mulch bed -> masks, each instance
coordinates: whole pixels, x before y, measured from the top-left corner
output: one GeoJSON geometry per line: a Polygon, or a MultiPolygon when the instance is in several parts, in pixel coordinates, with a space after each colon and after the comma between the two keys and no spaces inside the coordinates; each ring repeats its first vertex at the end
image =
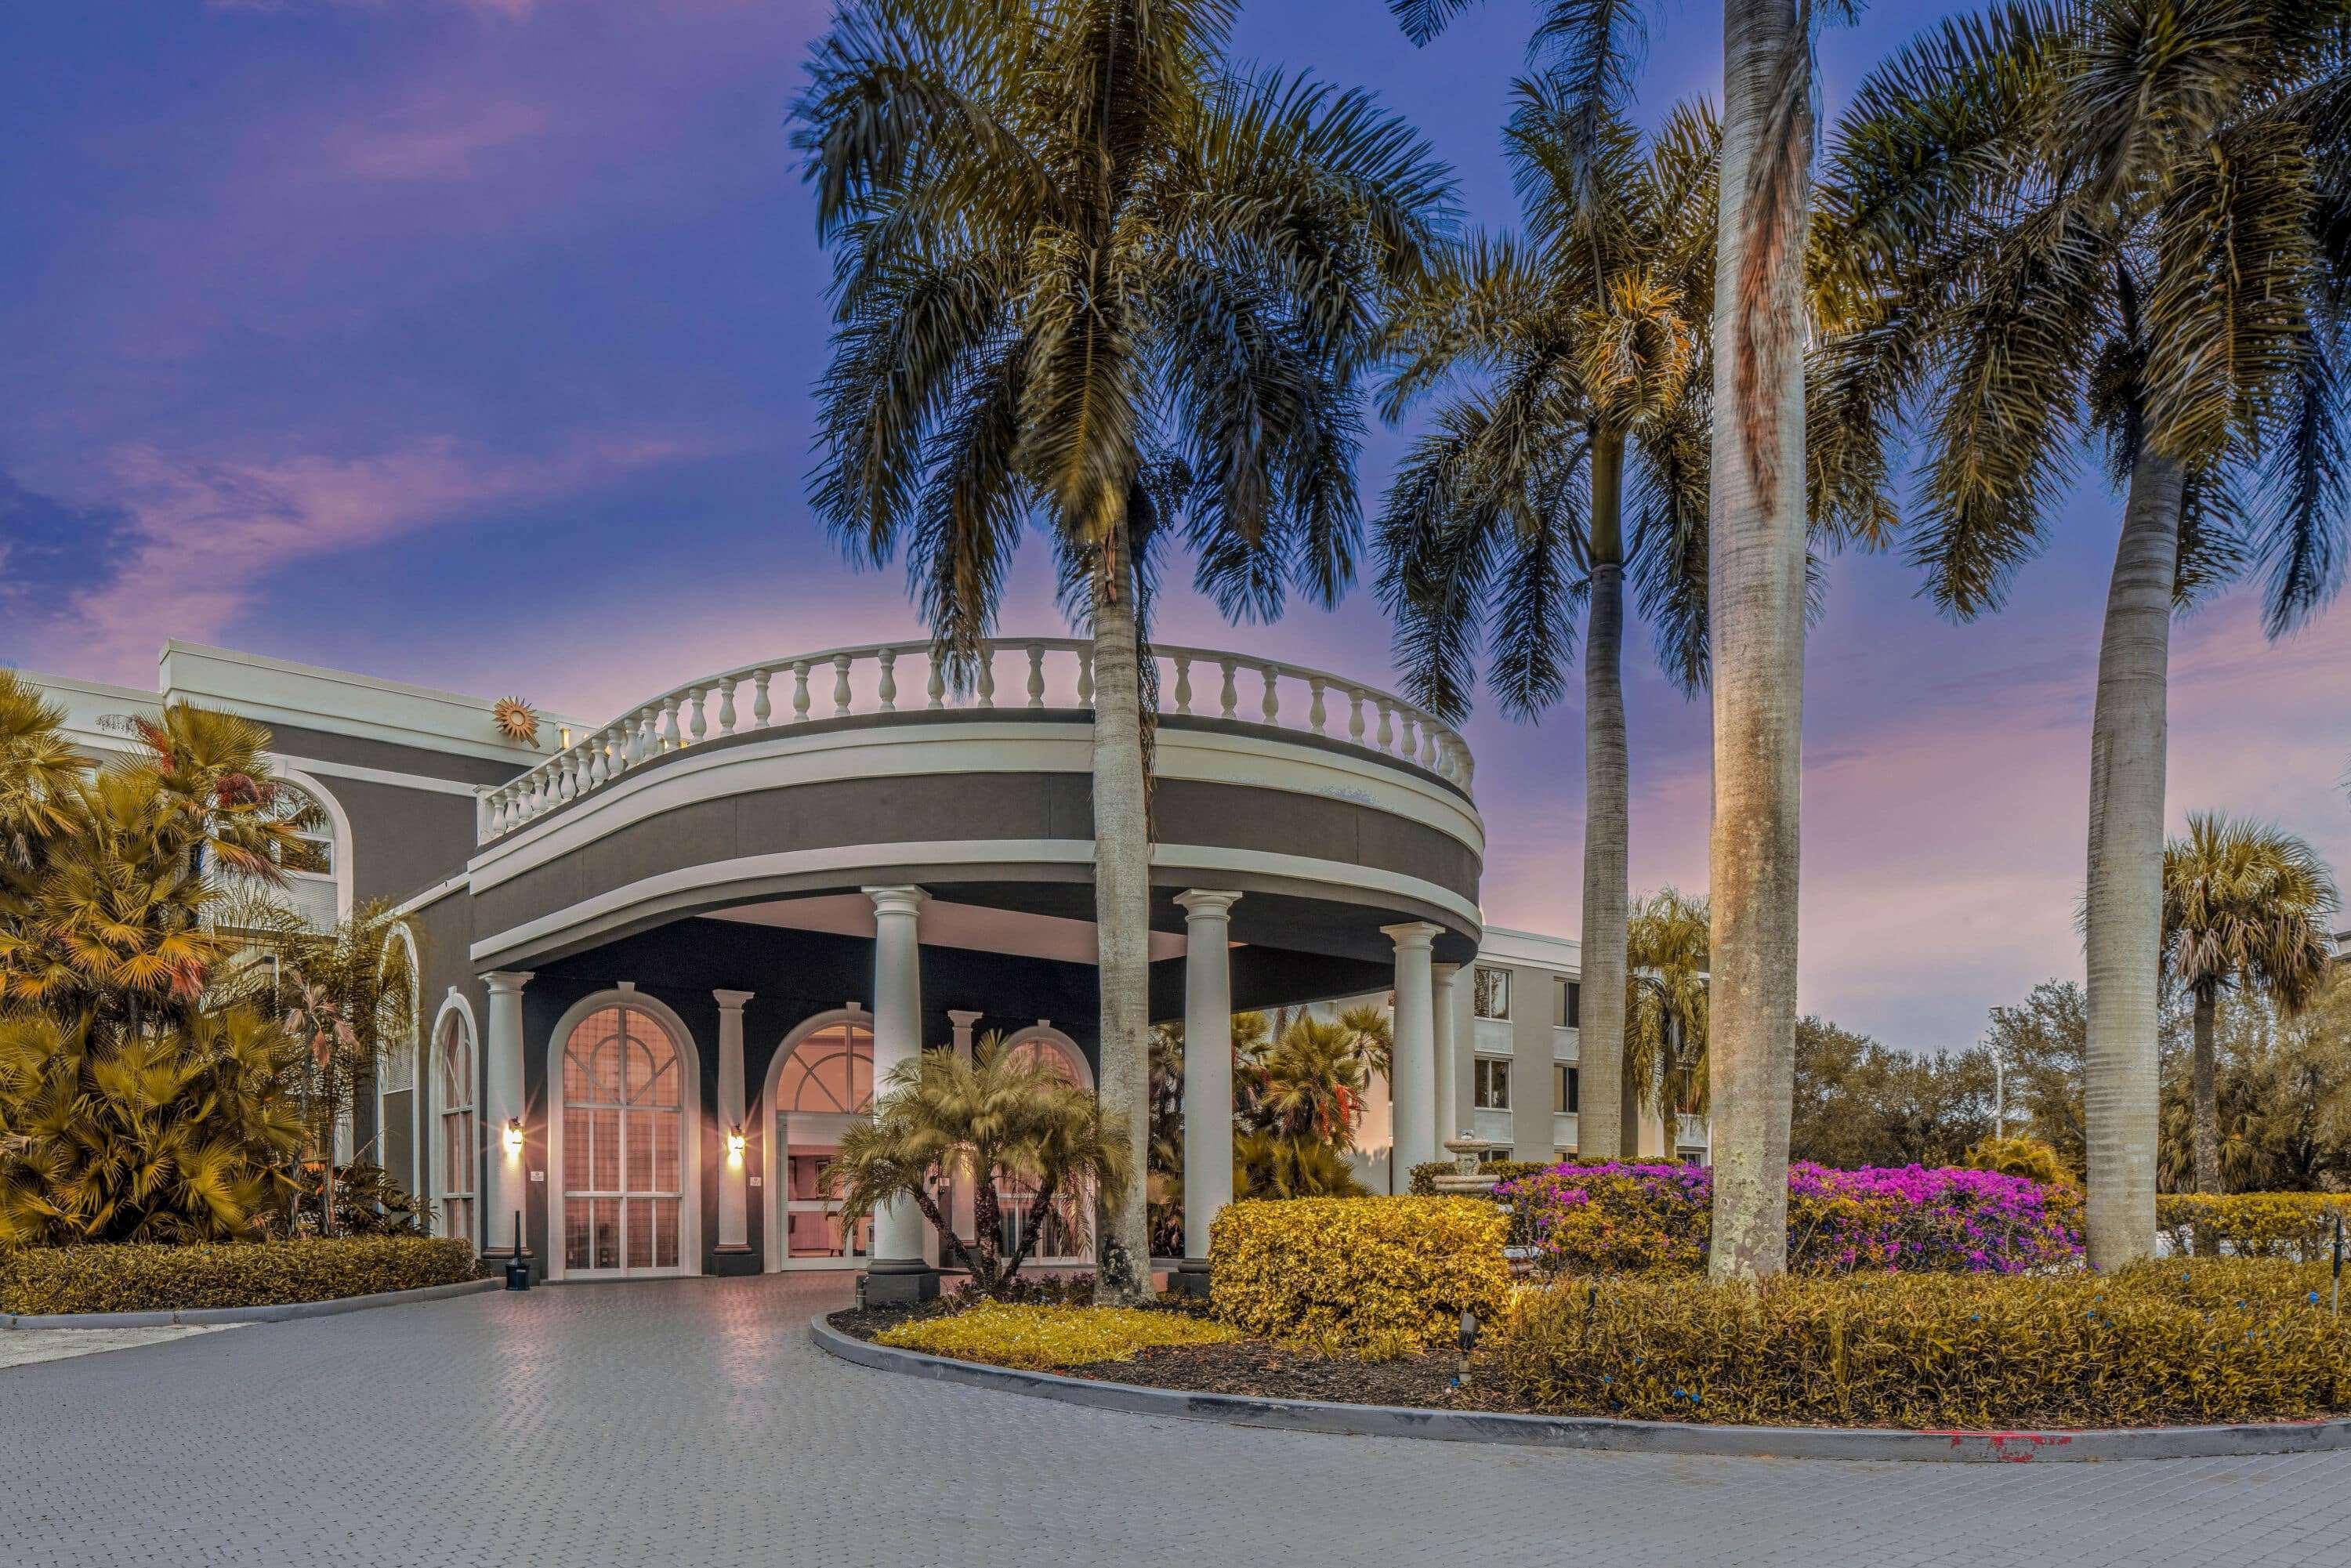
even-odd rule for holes
{"type": "MultiPolygon", "coordinates": [[[[1132,1359],[1056,1369],[1058,1375],[1167,1389],[1264,1398],[1300,1399],[1409,1407],[1505,1411],[1521,1408],[1499,1398],[1491,1387],[1453,1388],[1458,1357],[1444,1353],[1376,1364],[1306,1353],[1259,1341],[1241,1341],[1224,1344],[1145,1347],[1132,1359]]],[[[933,1302],[918,1308],[895,1307],[844,1310],[828,1319],[836,1330],[867,1340],[896,1323],[952,1310],[933,1302]]]]}

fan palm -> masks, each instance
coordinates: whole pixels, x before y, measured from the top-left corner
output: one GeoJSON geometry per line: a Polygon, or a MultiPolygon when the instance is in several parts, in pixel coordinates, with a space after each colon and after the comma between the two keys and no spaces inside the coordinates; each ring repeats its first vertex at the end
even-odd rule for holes
{"type": "Polygon", "coordinates": [[[2167,978],[2187,988],[2194,1003],[2192,1075],[2194,1180],[2198,1192],[2220,1192],[2218,1113],[2214,1080],[2214,1028],[2220,997],[2231,990],[2261,994],[2289,1018],[2314,998],[2326,979],[2333,955],[2329,921],[2340,902],[2328,869],[2307,842],[2272,826],[2209,813],[2190,814],[2186,835],[2166,845],[2162,869],[2163,968],[2167,978]]]}
{"type": "Polygon", "coordinates": [[[1301,1016],[1288,1027],[1265,1059],[1265,1086],[1257,1109],[1261,1129],[1290,1139],[1313,1139],[1343,1152],[1353,1147],[1354,1129],[1362,1113],[1369,1071],[1355,1034],[1336,1022],[1301,1016]]]}
{"type": "Polygon", "coordinates": [[[31,872],[37,862],[38,845],[71,828],[67,801],[88,766],[63,736],[64,709],[44,698],[16,672],[0,667],[0,874],[31,872]]]}
{"type": "MultiPolygon", "coordinates": [[[[1149,836],[1144,633],[1153,556],[1182,523],[1196,556],[1196,582],[1231,615],[1273,616],[1292,587],[1327,602],[1346,587],[1360,529],[1352,474],[1359,424],[1353,389],[1374,348],[1380,294],[1416,273],[1448,214],[1449,185],[1416,135],[1363,95],[1280,76],[1235,77],[1225,65],[1232,0],[851,0],[820,44],[796,117],[824,234],[836,244],[837,334],[826,378],[817,507],[852,552],[880,564],[902,548],[940,655],[961,679],[970,674],[1025,519],[1046,525],[1071,604],[1093,636],[1093,813],[1103,1096],[1126,1113],[1140,1166],[1147,1092],[1149,836]]],[[[1148,1228],[1139,1183],[1106,1228],[1100,1276],[1106,1297],[1143,1291],[1148,1228]]]]}
{"type": "Polygon", "coordinates": [[[2019,565],[2039,549],[2077,452],[2101,437],[2125,502],[2103,632],[2093,729],[2085,930],[2088,974],[2089,1253],[2097,1267],[2119,1266],[2153,1249],[2168,645],[2173,609],[2258,556],[2268,564],[2268,624],[2274,634],[2303,621],[2335,591],[2345,498],[2341,305],[2351,266],[2351,79],[2346,79],[2342,4],[2252,6],[2240,0],[2034,0],[1938,27],[1865,82],[1840,137],[1829,204],[1861,311],[1854,329],[1828,347],[1836,410],[1925,410],[1916,551],[1938,606],[1962,620],[1998,608],[2019,565]],[[2241,517],[2235,486],[2253,476],[2272,499],[2258,520],[2241,517]]]}
{"type": "Polygon", "coordinates": [[[1326,1197],[1363,1197],[1368,1195],[1341,1151],[1332,1144],[1314,1137],[1290,1137],[1270,1132],[1245,1132],[1235,1135],[1234,1192],[1238,1199],[1266,1200],[1326,1197]]]}
{"type": "Polygon", "coordinates": [[[1628,925],[1628,976],[1626,988],[1625,1072],[1640,1105],[1656,1113],[1668,1127],[1668,1153],[1676,1116],[1684,1112],[1702,1115],[1709,1111],[1709,913],[1706,898],[1687,898],[1669,886],[1635,904],[1628,925]]]}
{"type": "Polygon", "coordinates": [[[141,1033],[85,1017],[68,1022],[43,1011],[0,1018],[0,1246],[99,1242],[228,1240],[248,1239],[292,1186],[282,1167],[301,1139],[301,1121],[287,1086],[298,1049],[280,1029],[247,1009],[236,1008],[141,1033]]]}
{"type": "MultiPolygon", "coordinates": [[[[1709,1269],[1719,1278],[1773,1275],[1785,1270],[1786,1172],[1795,1047],[1802,694],[1807,580],[1807,466],[1804,339],[1813,123],[1813,31],[1816,15],[1849,12],[1843,0],[1725,0],[1725,78],[1714,282],[1708,405],[1714,412],[1706,489],[1707,627],[1714,741],[1710,945],[1717,960],[1715,1196],[1709,1269]]],[[[1646,40],[1644,0],[1541,0],[1532,51],[1562,78],[1589,124],[1629,89],[1646,40]]],[[[1415,40],[1426,41],[1471,0],[1389,0],[1415,40]]],[[[1837,450],[1866,474],[1875,461],[1850,444],[1837,450]]]]}
{"type": "Polygon", "coordinates": [[[1527,242],[1479,241],[1439,269],[1393,327],[1403,365],[1389,392],[1391,415],[1438,379],[1469,371],[1486,383],[1446,403],[1395,478],[1379,525],[1382,596],[1394,616],[1407,692],[1451,722],[1465,717],[1480,648],[1488,653],[1487,683],[1506,712],[1531,716],[1561,695],[1579,601],[1584,614],[1585,826],[1583,904],[1583,1102],[1591,1114],[1590,1153],[1616,1154],[1625,1024],[1621,997],[1628,888],[1629,756],[1621,673],[1624,580],[1630,565],[1670,674],[1688,692],[1704,682],[1703,551],[1707,429],[1703,342],[1711,299],[1719,129],[1704,107],[1677,109],[1646,147],[1617,115],[1591,119],[1557,79],[1520,81],[1506,139],[1530,221],[1527,242]],[[1635,526],[1624,523],[1628,460],[1636,487],[1635,526]]]}
{"type": "Polygon", "coordinates": [[[890,1202],[910,1200],[938,1232],[943,1256],[966,1268],[978,1289],[1001,1296],[1025,1263],[1061,1194],[1091,1190],[1113,1209],[1130,1184],[1129,1142],[1121,1116],[1105,1113],[1094,1096],[1072,1084],[1058,1067],[1033,1053],[1003,1050],[1000,1035],[989,1034],[967,1061],[946,1050],[928,1051],[892,1070],[878,1091],[872,1116],[845,1131],[838,1155],[820,1175],[824,1188],[841,1192],[841,1223],[846,1231],[890,1202]],[[1016,1250],[1008,1260],[999,1252],[998,1180],[1034,1186],[1016,1250]],[[939,1205],[936,1194],[951,1177],[975,1185],[974,1242],[966,1245],[939,1205]]]}

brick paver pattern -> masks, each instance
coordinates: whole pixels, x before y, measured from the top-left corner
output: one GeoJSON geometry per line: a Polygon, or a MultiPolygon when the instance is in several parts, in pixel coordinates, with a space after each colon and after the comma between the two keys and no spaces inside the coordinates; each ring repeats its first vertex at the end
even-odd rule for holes
{"type": "Polygon", "coordinates": [[[0,1563],[31,1568],[215,1564],[428,1565],[1037,1564],[1563,1564],[1901,1565],[2351,1564],[2351,1455],[2102,1464],[1892,1465],[1561,1453],[1426,1441],[1297,1435],[1107,1413],[851,1367],[808,1345],[806,1319],[847,1297],[840,1278],[806,1277],[560,1286],[276,1324],[0,1373],[0,1563]]]}

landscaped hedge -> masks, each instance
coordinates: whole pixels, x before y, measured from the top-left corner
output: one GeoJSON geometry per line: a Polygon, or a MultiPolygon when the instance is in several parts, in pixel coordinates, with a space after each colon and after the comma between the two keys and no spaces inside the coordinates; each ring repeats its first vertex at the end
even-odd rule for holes
{"type": "Polygon", "coordinates": [[[1021,1368],[1042,1369],[1130,1360],[1145,1346],[1208,1344],[1232,1341],[1238,1334],[1227,1325],[1178,1312],[1085,1306],[1011,1304],[989,1302],[951,1315],[913,1319],[876,1334],[877,1343],[939,1355],[1021,1368]]]}
{"type": "MultiPolygon", "coordinates": [[[[1789,1269],[1797,1274],[1882,1270],[2011,1272],[2073,1260],[2081,1254],[2080,1191],[1987,1171],[1917,1166],[1839,1170],[1800,1162],[1790,1168],[1788,1215],[1789,1269]]],[[[1497,1195],[1514,1209],[1513,1236],[1534,1247],[1538,1266],[1548,1271],[1589,1274],[1690,1272],[1704,1267],[1710,1239],[1712,1171],[1694,1165],[1558,1166],[1500,1186],[1497,1195]]]]}
{"type": "Polygon", "coordinates": [[[36,1314],[160,1311],[296,1303],[452,1283],[478,1277],[481,1270],[470,1245],[461,1240],[412,1237],[371,1237],[216,1245],[114,1245],[21,1249],[0,1253],[0,1313],[36,1314]]]}
{"type": "Polygon", "coordinates": [[[2157,1200],[2158,1224],[2174,1252],[2273,1258],[2314,1261],[2330,1255],[2335,1218],[2339,1213],[2351,1227],[2351,1197],[2317,1193],[2247,1193],[2220,1195],[2188,1194],[2160,1195],[2157,1200]]]}
{"type": "Polygon", "coordinates": [[[1886,1275],[1785,1279],[1761,1289],[1691,1278],[1572,1281],[1521,1293],[1487,1340],[1479,1373],[1513,1402],[1542,1412],[1725,1423],[1990,1428],[2101,1427],[2304,1419],[2351,1411],[2351,1322],[2328,1312],[2325,1270],[2270,1260],[2152,1261],[2112,1276],[1886,1275]]]}
{"type": "Polygon", "coordinates": [[[1249,1336],[1303,1343],[1333,1354],[1405,1354],[1453,1339],[1464,1308],[1489,1320],[1499,1312],[1511,1282],[1502,1254],[1507,1218],[1495,1205],[1478,1198],[1389,1197],[1234,1203],[1215,1222],[1211,1249],[1211,1300],[1215,1316],[1249,1336]]]}

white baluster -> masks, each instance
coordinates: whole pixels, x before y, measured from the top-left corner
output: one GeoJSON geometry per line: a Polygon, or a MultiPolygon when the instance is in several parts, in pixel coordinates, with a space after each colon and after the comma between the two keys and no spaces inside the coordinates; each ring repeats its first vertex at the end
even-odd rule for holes
{"type": "Polygon", "coordinates": [[[1376,698],[1379,714],[1379,720],[1375,736],[1375,747],[1384,753],[1393,749],[1392,706],[1390,700],[1384,695],[1376,698]]]}
{"type": "Polygon", "coordinates": [[[833,695],[835,718],[850,716],[852,709],[852,693],[850,680],[852,655],[845,653],[835,655],[832,662],[835,674],[833,695]]]}
{"type": "Polygon", "coordinates": [[[770,693],[771,671],[762,668],[755,673],[755,697],[752,710],[755,725],[758,729],[769,727],[773,710],[770,693]]]}
{"type": "Polygon", "coordinates": [[[587,784],[590,789],[603,786],[609,779],[606,764],[606,733],[600,731],[590,741],[588,750],[587,784]]]}
{"type": "Polygon", "coordinates": [[[894,674],[895,650],[883,648],[877,654],[880,669],[878,690],[881,713],[893,713],[895,709],[896,684],[894,674]]]}
{"type": "Polygon", "coordinates": [[[658,757],[663,749],[659,730],[659,706],[655,704],[642,710],[639,737],[640,747],[637,760],[643,761],[658,757]]]}
{"type": "Polygon", "coordinates": [[[1464,742],[1459,747],[1458,763],[1458,780],[1465,791],[1472,789],[1474,785],[1475,764],[1474,757],[1464,742]]]}
{"type": "Polygon", "coordinates": [[[1029,644],[1026,650],[1028,664],[1027,692],[1029,707],[1034,709],[1043,707],[1044,679],[1042,670],[1044,649],[1039,644],[1029,644]]]}
{"type": "Polygon", "coordinates": [[[1417,747],[1415,710],[1406,707],[1400,710],[1401,725],[1400,755],[1406,761],[1416,760],[1417,747]]]}
{"type": "Polygon", "coordinates": [[[678,724],[679,700],[674,696],[664,698],[662,706],[661,734],[662,748],[664,752],[674,751],[682,747],[683,741],[678,724]]]}
{"type": "Polygon", "coordinates": [[[1361,745],[1365,736],[1365,722],[1364,713],[1364,694],[1361,688],[1351,686],[1348,690],[1350,705],[1349,737],[1353,741],[1361,745]]]}
{"type": "Polygon", "coordinates": [[[943,707],[946,689],[945,661],[935,651],[928,659],[928,676],[926,685],[927,709],[938,710],[943,707]]]}
{"type": "Polygon", "coordinates": [[[717,720],[719,734],[723,737],[733,735],[737,720],[735,699],[736,691],[738,682],[737,677],[729,675],[722,678],[719,684],[719,705],[717,720]]]}
{"type": "Polygon", "coordinates": [[[1220,717],[1226,720],[1233,720],[1237,714],[1236,662],[1230,658],[1219,656],[1217,663],[1221,673],[1220,701],[1220,717]]]}
{"type": "Polygon", "coordinates": [[[805,722],[809,716],[810,704],[810,664],[806,661],[798,661],[791,666],[794,678],[792,704],[794,723],[805,722]]]}
{"type": "Polygon", "coordinates": [[[978,651],[976,686],[978,708],[992,709],[994,706],[995,683],[993,672],[994,647],[983,644],[978,651]]]}
{"type": "Polygon", "coordinates": [[[1324,733],[1327,717],[1325,701],[1326,682],[1318,677],[1310,681],[1311,695],[1309,715],[1309,724],[1312,732],[1318,735],[1324,733]]]}
{"type": "Polygon", "coordinates": [[[1092,706],[1094,694],[1093,660],[1091,649],[1080,651],[1077,694],[1080,707],[1092,706]]]}
{"type": "Polygon", "coordinates": [[[1174,692],[1176,714],[1189,715],[1192,694],[1190,680],[1190,655],[1182,653],[1173,655],[1176,674],[1174,692]]]}
{"type": "Polygon", "coordinates": [[[1425,766],[1436,770],[1439,757],[1439,749],[1435,721],[1424,717],[1423,741],[1421,760],[1425,766]]]}
{"type": "Polygon", "coordinates": [[[574,765],[577,758],[569,753],[553,760],[554,773],[554,792],[558,802],[568,802],[576,797],[577,791],[574,765]]]}
{"type": "Polygon", "coordinates": [[[708,727],[705,708],[706,690],[699,685],[688,689],[687,702],[690,712],[690,744],[700,745],[706,738],[708,727]]]}
{"type": "Polygon", "coordinates": [[[1279,706],[1277,686],[1280,674],[1280,666],[1270,664],[1261,667],[1260,673],[1263,685],[1263,693],[1260,707],[1263,722],[1270,727],[1278,724],[1279,706]]]}

